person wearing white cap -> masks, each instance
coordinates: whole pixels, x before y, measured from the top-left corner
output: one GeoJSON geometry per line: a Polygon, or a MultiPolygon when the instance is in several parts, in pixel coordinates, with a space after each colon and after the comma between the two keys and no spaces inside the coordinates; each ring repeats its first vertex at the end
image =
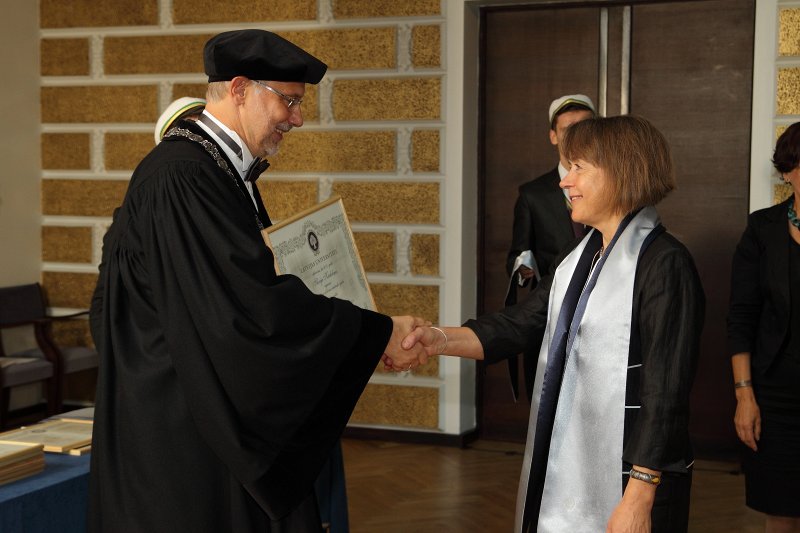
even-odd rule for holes
{"type": "Polygon", "coordinates": [[[125,196],[104,239],[102,260],[90,312],[91,332],[100,355],[89,486],[88,532],[320,533],[321,522],[313,485],[383,354],[391,354],[407,372],[426,361],[423,349],[402,350],[401,337],[422,321],[408,317],[391,317],[359,308],[348,301],[316,295],[296,276],[276,274],[272,252],[264,243],[261,230],[271,224],[254,182],[267,163],[261,159],[276,152],[285,134],[304,123],[301,106],[307,83],[318,84],[327,68],[324,63],[275,33],[255,29],[226,32],[210,38],[204,49],[204,67],[209,80],[206,108],[196,121],[177,120],[171,127],[165,124],[183,108],[179,103],[163,122],[164,139],[136,167],[125,196]]]}
{"type": "Polygon", "coordinates": [[[178,98],[169,104],[157,120],[154,135],[156,145],[160,143],[163,138],[169,131],[177,121],[189,119],[196,120],[206,106],[206,100],[202,98],[187,97],[178,98]]]}
{"type": "MultiPolygon", "coordinates": [[[[561,151],[560,144],[568,127],[595,115],[595,108],[591,98],[582,94],[571,94],[554,99],[548,108],[549,141],[558,148],[559,160],[557,166],[547,173],[521,185],[515,206],[511,245],[507,255],[506,268],[510,279],[505,305],[513,305],[517,300],[517,288],[530,284],[530,290],[534,289],[539,279],[548,273],[556,257],[569,243],[584,235],[585,229],[582,224],[572,222],[570,215],[571,205],[568,195],[559,187],[559,183],[568,172],[569,165],[561,151]]],[[[533,387],[536,361],[542,339],[542,335],[534,335],[523,355],[524,382],[529,401],[533,387]]],[[[514,398],[518,398],[518,367],[517,358],[507,360],[514,398]]]]}

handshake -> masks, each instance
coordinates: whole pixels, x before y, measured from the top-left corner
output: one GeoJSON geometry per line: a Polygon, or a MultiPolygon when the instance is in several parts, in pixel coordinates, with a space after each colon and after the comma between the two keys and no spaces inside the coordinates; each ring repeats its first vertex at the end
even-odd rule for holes
{"type": "Polygon", "coordinates": [[[432,326],[430,322],[418,317],[403,316],[399,317],[392,317],[393,327],[391,336],[382,356],[382,361],[386,370],[397,371],[409,371],[427,363],[428,357],[443,353],[447,345],[447,336],[442,329],[432,326]]]}

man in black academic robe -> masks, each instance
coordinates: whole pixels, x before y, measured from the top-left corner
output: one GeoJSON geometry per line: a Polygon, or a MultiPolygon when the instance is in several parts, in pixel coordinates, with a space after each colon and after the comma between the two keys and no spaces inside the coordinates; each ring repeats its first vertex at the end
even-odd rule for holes
{"type": "Polygon", "coordinates": [[[394,319],[359,308],[348,302],[312,294],[296,276],[275,274],[272,252],[265,246],[259,231],[270,223],[256,187],[244,179],[248,168],[262,168],[258,157],[273,154],[286,131],[303,124],[299,104],[307,83],[319,83],[326,65],[278,36],[258,29],[219,34],[205,45],[205,69],[216,88],[199,123],[180,121],[135,170],[123,203],[105,237],[100,274],[91,309],[92,334],[101,354],[90,481],[89,531],[174,532],[320,531],[313,484],[384,350],[410,368],[418,364],[415,353],[398,350],[398,341],[414,324],[411,318],[394,319]]]}

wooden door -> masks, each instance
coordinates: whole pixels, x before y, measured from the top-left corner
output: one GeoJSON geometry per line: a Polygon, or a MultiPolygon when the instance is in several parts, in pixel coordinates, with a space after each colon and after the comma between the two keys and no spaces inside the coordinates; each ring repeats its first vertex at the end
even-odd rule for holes
{"type": "MultiPolygon", "coordinates": [[[[591,96],[609,115],[628,110],[651,120],[671,141],[679,188],[658,207],[666,227],[688,246],[696,261],[706,293],[707,309],[700,365],[693,392],[692,434],[700,447],[715,451],[730,450],[735,442],[731,423],[733,402],[729,364],[724,348],[731,256],[746,221],[748,206],[750,117],[754,10],[753,0],[710,0],[697,2],[632,3],[628,6],[594,7],[553,6],[486,10],[482,13],[482,124],[479,235],[482,246],[479,268],[479,314],[500,308],[508,281],[504,268],[513,219],[513,208],[519,185],[555,167],[558,155],[547,139],[547,108],[553,97],[578,92],[591,96]],[[606,32],[607,40],[600,41],[601,32],[606,32]]],[[[527,430],[528,403],[512,403],[505,364],[484,367],[479,374],[479,421],[482,437],[522,441],[527,430]]]]}
{"type": "MultiPolygon", "coordinates": [[[[501,309],[508,285],[505,262],[510,242],[514,206],[518,186],[556,167],[559,156],[549,140],[548,107],[554,95],[581,93],[597,98],[598,57],[597,53],[599,10],[595,8],[524,10],[502,10],[485,12],[482,19],[483,43],[483,147],[482,189],[479,199],[483,215],[478,217],[483,234],[479,284],[479,313],[501,309]],[[568,28],[587,28],[586,32],[570,32],[574,38],[562,38],[568,28]]],[[[482,397],[480,427],[483,438],[524,442],[530,406],[521,387],[522,396],[516,404],[510,389],[506,362],[482,367],[478,396],[482,397]]]]}

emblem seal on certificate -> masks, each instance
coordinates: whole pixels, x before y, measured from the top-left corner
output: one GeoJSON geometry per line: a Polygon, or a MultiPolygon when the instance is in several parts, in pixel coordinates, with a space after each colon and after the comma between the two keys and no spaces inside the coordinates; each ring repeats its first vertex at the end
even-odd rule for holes
{"type": "Polygon", "coordinates": [[[262,231],[263,238],[273,252],[276,272],[280,274],[292,274],[300,278],[312,292],[349,301],[364,309],[375,310],[375,306],[341,198],[336,196],[328,200],[299,213],[262,231]]]}

